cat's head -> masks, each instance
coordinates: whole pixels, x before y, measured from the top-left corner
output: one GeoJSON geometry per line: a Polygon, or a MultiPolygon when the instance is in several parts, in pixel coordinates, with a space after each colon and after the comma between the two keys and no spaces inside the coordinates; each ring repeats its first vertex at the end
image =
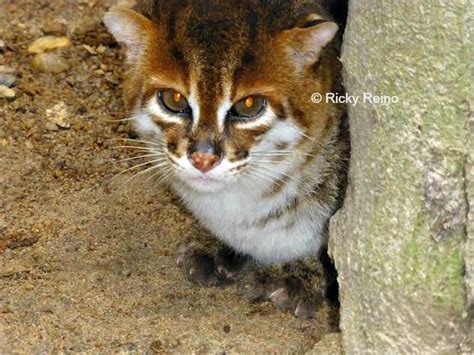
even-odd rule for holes
{"type": "Polygon", "coordinates": [[[237,184],[249,186],[268,185],[284,180],[296,166],[317,155],[335,121],[332,106],[324,102],[317,104],[310,101],[314,92],[323,94],[333,89],[339,69],[336,51],[328,46],[338,32],[338,26],[329,20],[315,1],[296,0],[286,1],[178,1],[168,0],[143,2],[141,11],[145,16],[129,9],[114,8],[105,15],[104,22],[118,41],[126,45],[128,60],[131,67],[125,87],[126,102],[133,113],[136,129],[149,143],[149,147],[156,155],[156,171],[175,178],[196,190],[213,192],[237,184]]]}

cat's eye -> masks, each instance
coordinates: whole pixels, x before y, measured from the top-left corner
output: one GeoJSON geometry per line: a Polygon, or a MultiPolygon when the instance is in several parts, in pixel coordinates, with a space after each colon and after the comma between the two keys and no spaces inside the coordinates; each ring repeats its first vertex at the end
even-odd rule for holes
{"type": "Polygon", "coordinates": [[[249,119],[254,118],[260,115],[264,110],[267,102],[265,98],[257,96],[247,96],[235,104],[231,109],[229,113],[231,118],[238,120],[241,119],[249,119]]]}
{"type": "Polygon", "coordinates": [[[190,111],[190,107],[184,95],[176,91],[172,90],[163,90],[158,92],[158,99],[165,109],[166,109],[172,113],[180,114],[184,113],[188,114],[190,111]]]}

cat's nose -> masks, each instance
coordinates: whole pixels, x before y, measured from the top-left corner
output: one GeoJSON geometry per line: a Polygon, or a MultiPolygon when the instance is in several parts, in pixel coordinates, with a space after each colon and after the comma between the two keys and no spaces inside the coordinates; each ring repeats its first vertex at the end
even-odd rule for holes
{"type": "Polygon", "coordinates": [[[205,173],[212,169],[215,165],[216,166],[220,159],[220,157],[214,154],[199,152],[195,152],[191,154],[191,161],[192,165],[202,172],[205,173]]]}
{"type": "Polygon", "coordinates": [[[209,171],[213,168],[220,162],[221,158],[221,152],[217,144],[212,142],[207,139],[203,139],[192,142],[189,147],[188,154],[189,159],[193,166],[202,172],[205,173],[209,171]]]}

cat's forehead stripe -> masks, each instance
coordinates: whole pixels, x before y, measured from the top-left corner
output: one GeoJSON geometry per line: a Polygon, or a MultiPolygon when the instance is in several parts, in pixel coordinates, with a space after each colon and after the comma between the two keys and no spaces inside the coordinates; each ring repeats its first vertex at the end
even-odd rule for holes
{"type": "Polygon", "coordinates": [[[175,39],[176,35],[176,27],[175,29],[176,21],[176,13],[172,12],[169,16],[168,20],[167,33],[167,39],[168,41],[172,41],[175,39]]]}

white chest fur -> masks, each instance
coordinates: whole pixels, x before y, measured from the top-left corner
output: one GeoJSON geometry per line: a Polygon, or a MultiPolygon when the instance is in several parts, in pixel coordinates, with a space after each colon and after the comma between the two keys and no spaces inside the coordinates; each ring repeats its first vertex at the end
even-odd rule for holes
{"type": "Polygon", "coordinates": [[[309,255],[315,255],[324,243],[323,230],[325,222],[330,215],[330,211],[316,203],[307,201],[302,204],[298,198],[294,184],[288,184],[280,194],[272,196],[263,196],[256,190],[245,189],[241,187],[212,194],[200,193],[182,189],[179,185],[173,186],[188,207],[206,228],[223,242],[238,251],[252,256],[256,261],[266,264],[291,261],[309,255]]]}

